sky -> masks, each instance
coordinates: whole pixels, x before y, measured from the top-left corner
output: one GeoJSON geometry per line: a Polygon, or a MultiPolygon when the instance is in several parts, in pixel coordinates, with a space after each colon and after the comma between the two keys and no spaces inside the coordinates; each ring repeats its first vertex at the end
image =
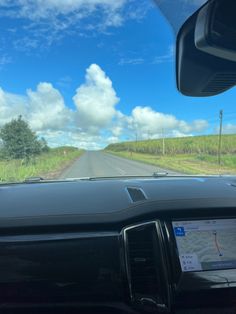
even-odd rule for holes
{"type": "MultiPolygon", "coordinates": [[[[221,95],[208,98],[194,98],[181,95],[177,90],[175,79],[175,33],[155,4],[150,0],[46,0],[0,0],[0,20],[1,24],[0,35],[0,127],[20,115],[26,120],[39,137],[44,137],[51,147],[70,145],[86,149],[100,149],[111,143],[123,141],[161,138],[163,133],[166,137],[188,136],[217,133],[219,124],[219,110],[224,109],[223,133],[236,133],[236,111],[234,107],[236,88],[221,95]]],[[[191,1],[192,7],[199,5],[203,0],[191,1]]],[[[178,0],[186,4],[189,0],[178,0]]]]}

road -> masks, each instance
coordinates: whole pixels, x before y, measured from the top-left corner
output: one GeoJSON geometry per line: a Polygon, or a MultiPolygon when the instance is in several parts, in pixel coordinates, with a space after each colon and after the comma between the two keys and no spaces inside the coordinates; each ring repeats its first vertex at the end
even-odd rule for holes
{"type": "Polygon", "coordinates": [[[176,173],[150,165],[120,157],[116,156],[100,151],[87,151],[59,176],[60,179],[68,178],[89,177],[101,177],[124,176],[128,175],[149,176],[156,172],[167,172],[170,174],[176,174],[176,173]]]}

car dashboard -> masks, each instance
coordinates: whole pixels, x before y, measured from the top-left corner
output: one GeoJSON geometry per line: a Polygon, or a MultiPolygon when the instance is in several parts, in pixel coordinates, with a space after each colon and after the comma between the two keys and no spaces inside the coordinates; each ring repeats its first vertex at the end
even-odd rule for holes
{"type": "Polygon", "coordinates": [[[169,178],[77,180],[65,182],[49,182],[41,183],[4,185],[0,187],[1,199],[0,230],[0,311],[22,311],[53,312],[97,313],[236,313],[236,307],[236,181],[234,177],[174,177],[169,178]]]}

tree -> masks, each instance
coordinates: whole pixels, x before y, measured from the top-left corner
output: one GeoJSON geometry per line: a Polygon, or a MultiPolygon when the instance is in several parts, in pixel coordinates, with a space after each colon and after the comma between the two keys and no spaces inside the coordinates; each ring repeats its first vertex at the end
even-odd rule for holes
{"type": "Polygon", "coordinates": [[[40,141],[41,149],[42,152],[48,152],[50,149],[44,137],[43,137],[38,141],[40,141]]]}
{"type": "Polygon", "coordinates": [[[36,155],[41,153],[42,148],[40,143],[37,138],[36,134],[31,130],[27,122],[22,119],[22,116],[20,116],[16,119],[14,119],[10,122],[5,124],[0,131],[0,138],[2,139],[3,149],[4,154],[6,158],[13,159],[26,159],[28,162],[32,156],[36,155]]]}

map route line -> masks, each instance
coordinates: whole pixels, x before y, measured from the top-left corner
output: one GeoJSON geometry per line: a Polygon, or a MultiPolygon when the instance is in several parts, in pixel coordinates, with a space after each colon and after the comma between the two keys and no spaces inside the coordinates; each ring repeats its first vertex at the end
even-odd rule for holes
{"type": "Polygon", "coordinates": [[[215,245],[217,249],[219,256],[223,256],[223,254],[222,254],[220,249],[219,246],[217,239],[217,233],[215,230],[213,233],[214,237],[215,245]]]}

